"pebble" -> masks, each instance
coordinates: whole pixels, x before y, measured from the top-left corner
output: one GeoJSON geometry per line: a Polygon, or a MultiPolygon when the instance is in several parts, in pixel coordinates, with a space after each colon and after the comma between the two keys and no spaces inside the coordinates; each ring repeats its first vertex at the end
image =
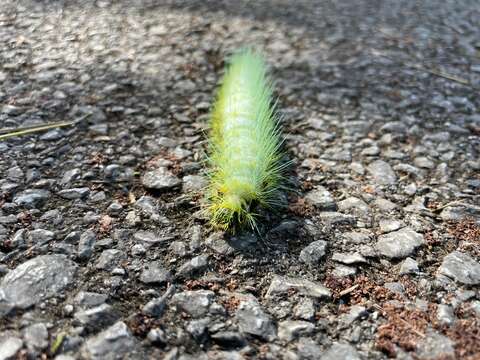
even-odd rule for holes
{"type": "Polygon", "coordinates": [[[367,261],[361,254],[357,253],[334,253],[331,259],[338,262],[349,265],[353,264],[366,263],[367,263],[367,261]]]}
{"type": "Polygon", "coordinates": [[[50,192],[46,190],[36,189],[29,189],[20,193],[14,197],[13,201],[16,205],[32,209],[41,207],[47,200],[50,196],[50,192]]]}
{"type": "Polygon", "coordinates": [[[82,308],[90,308],[98,306],[102,304],[106,301],[108,297],[107,295],[93,292],[84,291],[80,291],[75,297],[74,299],[74,303],[78,306],[82,308]]]}
{"type": "Polygon", "coordinates": [[[264,311],[256,299],[252,297],[249,297],[241,301],[235,314],[235,318],[241,332],[257,336],[267,341],[273,341],[277,336],[277,330],[273,321],[264,311]]]}
{"type": "Polygon", "coordinates": [[[348,344],[342,343],[334,343],[328,350],[321,355],[321,360],[340,360],[338,359],[347,360],[362,360],[354,347],[348,344]]]}
{"type": "Polygon", "coordinates": [[[416,249],[424,244],[424,240],[423,235],[414,231],[410,228],[403,228],[403,229],[379,236],[376,244],[376,248],[379,253],[384,256],[391,259],[404,258],[412,254],[416,249]]]}
{"type": "Polygon", "coordinates": [[[319,283],[313,282],[305,279],[299,278],[287,277],[276,275],[274,275],[269,287],[265,296],[268,298],[277,295],[288,295],[289,290],[293,290],[303,295],[319,299],[328,299],[331,297],[331,293],[329,289],[319,283]]]}
{"type": "Polygon", "coordinates": [[[437,320],[438,320],[440,324],[450,326],[454,324],[455,320],[454,310],[452,306],[444,304],[439,304],[437,308],[437,320]]]}
{"type": "Polygon", "coordinates": [[[168,271],[160,261],[153,261],[146,264],[140,276],[140,281],[147,284],[161,284],[172,280],[172,275],[170,271],[168,271]]]}
{"type": "Polygon", "coordinates": [[[79,259],[82,260],[88,260],[92,255],[96,240],[96,234],[91,230],[87,230],[80,235],[80,237],[78,245],[78,250],[77,254],[79,259]]]}
{"type": "Polygon", "coordinates": [[[183,184],[183,190],[188,193],[189,192],[193,192],[205,190],[205,189],[208,185],[208,180],[202,176],[196,175],[187,175],[182,178],[183,184]]]}
{"type": "Polygon", "coordinates": [[[186,291],[178,293],[173,296],[171,300],[172,304],[176,306],[178,310],[183,311],[196,318],[201,317],[207,314],[209,310],[210,306],[213,302],[215,296],[212,291],[204,290],[200,290],[196,291],[186,291]]]}
{"type": "Polygon", "coordinates": [[[177,273],[179,276],[188,277],[202,272],[207,269],[209,262],[209,256],[206,254],[202,254],[190,260],[185,263],[179,268],[177,273]]]}
{"type": "Polygon", "coordinates": [[[136,341],[125,323],[120,321],[86,341],[82,348],[82,353],[85,358],[94,360],[113,359],[117,359],[119,354],[122,354],[122,357],[126,357],[134,352],[136,341]]]}
{"type": "Polygon", "coordinates": [[[59,295],[65,288],[73,283],[77,268],[76,264],[63,255],[40,255],[21,264],[7,274],[2,280],[0,284],[0,293],[4,300],[19,308],[25,309],[46,299],[59,295]]]}
{"type": "Polygon", "coordinates": [[[155,170],[146,172],[142,178],[142,185],[148,189],[161,190],[169,190],[176,187],[180,186],[183,181],[166,169],[161,167],[155,170]]]}
{"type": "Polygon", "coordinates": [[[446,358],[455,358],[454,343],[447,337],[431,331],[426,334],[426,336],[424,339],[420,339],[416,350],[416,354],[420,359],[431,360],[446,358]]]}
{"type": "Polygon", "coordinates": [[[397,177],[390,165],[386,162],[382,160],[376,160],[368,165],[367,168],[368,173],[371,175],[374,182],[380,185],[394,185],[397,181],[397,177]]]}
{"type": "Polygon", "coordinates": [[[303,262],[309,265],[318,265],[320,261],[326,254],[327,242],[323,240],[319,240],[311,243],[300,252],[299,259],[303,262]]]}
{"type": "Polygon", "coordinates": [[[437,272],[438,275],[442,275],[452,279],[461,284],[472,285],[480,285],[480,263],[468,255],[459,251],[455,251],[445,256],[437,272]]]}
{"type": "Polygon", "coordinates": [[[335,201],[333,197],[329,191],[325,187],[319,186],[312,190],[305,195],[305,200],[308,204],[312,205],[321,210],[328,211],[336,211],[336,206],[335,201]]]}
{"type": "Polygon", "coordinates": [[[17,337],[9,336],[0,336],[0,360],[13,360],[17,358],[18,353],[23,346],[23,341],[17,337]]]}
{"type": "Polygon", "coordinates": [[[86,198],[90,193],[90,189],[87,187],[83,187],[79,188],[75,188],[65,189],[58,192],[58,195],[63,198],[66,199],[70,200],[86,198]]]}
{"type": "Polygon", "coordinates": [[[279,323],[278,330],[278,335],[279,339],[284,341],[289,342],[301,336],[311,335],[315,329],[315,325],[310,322],[304,321],[299,321],[287,320],[279,323]]]}
{"type": "Polygon", "coordinates": [[[118,316],[111,305],[105,303],[98,306],[79,311],[74,314],[74,318],[80,325],[88,328],[88,329],[97,331],[105,327],[113,324],[118,318],[118,316]]]}
{"type": "Polygon", "coordinates": [[[401,264],[399,273],[400,275],[415,274],[419,273],[419,269],[418,264],[415,260],[409,257],[407,257],[401,264]]]}

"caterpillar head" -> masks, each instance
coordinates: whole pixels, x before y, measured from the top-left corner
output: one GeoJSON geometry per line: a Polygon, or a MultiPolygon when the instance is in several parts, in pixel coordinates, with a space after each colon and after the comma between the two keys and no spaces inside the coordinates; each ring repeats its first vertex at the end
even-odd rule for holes
{"type": "Polygon", "coordinates": [[[236,224],[241,226],[246,223],[250,225],[254,229],[256,229],[255,218],[255,214],[250,211],[250,202],[245,200],[242,196],[234,193],[226,193],[218,196],[216,201],[212,202],[209,208],[209,210],[211,217],[211,222],[213,226],[224,230],[233,229],[232,225],[236,224]]]}

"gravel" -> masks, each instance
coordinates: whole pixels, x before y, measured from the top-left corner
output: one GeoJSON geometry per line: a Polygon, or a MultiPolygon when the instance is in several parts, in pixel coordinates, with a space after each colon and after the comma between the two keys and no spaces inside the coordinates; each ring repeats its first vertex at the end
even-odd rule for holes
{"type": "Polygon", "coordinates": [[[2,0],[0,6],[0,133],[65,121],[71,125],[0,139],[0,359],[30,358],[81,359],[239,359],[243,358],[296,359],[479,358],[480,350],[473,334],[478,333],[480,272],[479,265],[480,77],[478,63],[479,20],[470,0],[373,2],[369,1],[225,1],[91,0],[27,1],[2,0]],[[219,81],[223,75],[226,57],[245,44],[263,51],[273,76],[284,138],[285,161],[291,161],[283,190],[278,195],[279,209],[252,208],[258,215],[258,231],[243,230],[230,234],[211,227],[204,211],[208,177],[206,155],[209,111],[219,81]],[[399,314],[415,331],[392,315],[399,314]]]}

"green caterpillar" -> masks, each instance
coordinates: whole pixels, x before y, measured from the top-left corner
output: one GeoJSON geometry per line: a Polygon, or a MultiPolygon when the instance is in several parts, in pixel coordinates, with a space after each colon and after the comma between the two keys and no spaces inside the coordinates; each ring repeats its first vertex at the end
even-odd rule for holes
{"type": "Polygon", "coordinates": [[[247,224],[256,229],[257,214],[252,210],[258,205],[271,208],[278,204],[277,196],[285,165],[280,162],[282,157],[279,119],[275,105],[272,101],[272,82],[266,72],[265,63],[261,55],[249,49],[245,49],[233,55],[217,95],[210,121],[210,149],[209,158],[211,167],[208,210],[211,223],[215,226],[226,230],[232,229],[235,224],[239,226],[247,224]]]}

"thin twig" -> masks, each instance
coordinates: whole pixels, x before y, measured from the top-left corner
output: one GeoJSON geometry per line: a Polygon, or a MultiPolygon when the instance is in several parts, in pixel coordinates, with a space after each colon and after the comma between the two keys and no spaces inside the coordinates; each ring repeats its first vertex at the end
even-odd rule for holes
{"type": "MultiPolygon", "coordinates": [[[[472,85],[470,81],[456,76],[443,71],[429,68],[417,63],[402,61],[400,61],[401,65],[412,68],[429,73],[436,76],[444,78],[448,80],[456,82],[474,89],[478,89],[472,85]]],[[[371,52],[373,56],[383,57],[392,61],[396,60],[378,51],[372,50],[371,52]]]]}
{"type": "Polygon", "coordinates": [[[360,286],[358,285],[360,284],[355,284],[357,285],[354,285],[344,290],[339,293],[339,297],[343,297],[343,296],[348,294],[353,291],[360,286]]]}

